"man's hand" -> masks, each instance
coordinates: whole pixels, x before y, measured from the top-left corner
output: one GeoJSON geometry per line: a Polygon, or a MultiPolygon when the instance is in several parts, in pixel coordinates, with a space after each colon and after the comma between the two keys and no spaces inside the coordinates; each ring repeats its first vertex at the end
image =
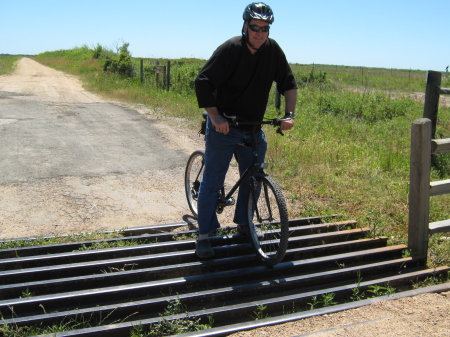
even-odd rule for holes
{"type": "Polygon", "coordinates": [[[229,133],[229,124],[227,120],[219,114],[217,108],[213,107],[209,108],[205,108],[208,114],[209,119],[210,118],[212,123],[214,127],[217,132],[225,134],[225,135],[229,133]]]}
{"type": "Polygon", "coordinates": [[[229,125],[228,121],[224,118],[222,116],[218,115],[218,116],[213,117],[212,116],[211,121],[214,127],[217,132],[225,134],[225,135],[229,133],[229,125]]]}
{"type": "Polygon", "coordinates": [[[289,119],[281,121],[280,128],[283,131],[290,130],[294,125],[294,119],[290,118],[292,119],[289,119]]]}

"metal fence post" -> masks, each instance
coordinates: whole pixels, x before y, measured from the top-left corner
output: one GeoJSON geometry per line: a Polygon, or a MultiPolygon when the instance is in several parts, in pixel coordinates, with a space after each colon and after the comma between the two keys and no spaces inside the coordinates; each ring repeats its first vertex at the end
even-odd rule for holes
{"type": "Polygon", "coordinates": [[[430,186],[431,147],[431,140],[432,122],[426,118],[422,118],[414,121],[411,129],[411,148],[410,171],[409,209],[408,245],[412,252],[412,256],[423,259],[426,263],[428,246],[429,227],[429,208],[430,186]]]}

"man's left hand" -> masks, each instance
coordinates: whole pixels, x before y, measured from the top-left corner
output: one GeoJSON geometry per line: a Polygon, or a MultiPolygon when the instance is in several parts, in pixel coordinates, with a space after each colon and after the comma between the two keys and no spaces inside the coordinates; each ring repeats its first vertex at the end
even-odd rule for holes
{"type": "Polygon", "coordinates": [[[292,119],[289,119],[281,121],[281,123],[280,127],[282,131],[290,130],[294,125],[294,119],[290,118],[292,119]]]}

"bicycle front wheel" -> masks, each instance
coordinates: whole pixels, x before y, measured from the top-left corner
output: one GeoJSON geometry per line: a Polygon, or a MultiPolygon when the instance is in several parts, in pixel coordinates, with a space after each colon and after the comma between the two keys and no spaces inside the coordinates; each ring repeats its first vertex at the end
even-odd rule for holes
{"type": "Polygon", "coordinates": [[[193,152],[188,160],[185,171],[185,191],[188,204],[191,211],[196,218],[198,215],[198,207],[197,205],[200,186],[203,177],[204,165],[204,151],[198,150],[193,152]]]}
{"type": "Polygon", "coordinates": [[[250,190],[248,202],[248,210],[249,234],[258,257],[267,265],[274,265],[282,260],[285,255],[288,243],[289,231],[288,214],[285,200],[280,188],[276,182],[269,176],[262,176],[260,177],[252,177],[250,185],[250,190]]]}

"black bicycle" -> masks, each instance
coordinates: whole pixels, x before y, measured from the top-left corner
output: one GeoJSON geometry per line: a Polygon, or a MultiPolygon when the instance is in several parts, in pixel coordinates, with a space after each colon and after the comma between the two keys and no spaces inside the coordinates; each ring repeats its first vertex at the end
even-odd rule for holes
{"type": "MultiPolygon", "coordinates": [[[[254,133],[251,142],[239,145],[252,148],[253,157],[252,164],[248,167],[227,194],[223,186],[218,193],[216,212],[220,215],[224,208],[236,204],[233,195],[245,178],[250,177],[250,191],[247,204],[247,214],[249,226],[249,236],[258,257],[267,265],[273,265],[281,261],[284,257],[287,249],[289,233],[288,214],[285,199],[279,186],[272,177],[265,173],[266,163],[258,163],[258,157],[256,147],[256,137],[254,133]]],[[[196,218],[198,214],[197,203],[204,165],[204,151],[198,149],[189,157],[185,171],[185,191],[189,207],[196,218]]],[[[271,125],[278,128],[277,132],[281,134],[280,125],[283,119],[277,118],[260,122],[256,126],[271,125]]],[[[240,122],[234,117],[227,116],[232,126],[246,125],[255,125],[255,123],[240,122]]]]}

